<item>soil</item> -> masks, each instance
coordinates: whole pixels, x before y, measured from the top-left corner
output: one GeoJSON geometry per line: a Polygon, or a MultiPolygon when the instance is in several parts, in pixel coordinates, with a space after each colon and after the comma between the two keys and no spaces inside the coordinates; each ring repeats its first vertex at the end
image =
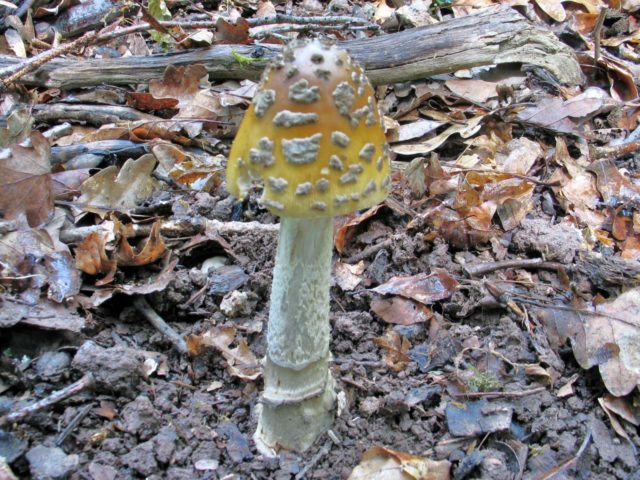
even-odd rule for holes
{"type": "MultiPolygon", "coordinates": [[[[552,348],[534,306],[528,307],[526,319],[487,295],[482,282],[464,277],[464,267],[478,262],[522,258],[541,254],[561,262],[571,262],[579,246],[575,230],[538,211],[515,231],[482,248],[456,251],[441,239],[429,240],[420,229],[406,229],[412,217],[391,209],[382,209],[374,218],[361,224],[340,258],[344,259],[388,238],[392,243],[367,257],[361,283],[352,290],[331,287],[333,373],[346,402],[332,430],[304,454],[285,453],[275,460],[259,455],[252,440],[262,380],[248,381],[230,375],[225,358],[212,349],[193,359],[178,352],[132,305],[132,298],[119,294],[93,311],[83,336],[54,331],[43,335],[31,328],[17,326],[3,331],[1,347],[16,359],[12,387],[0,399],[0,414],[43,397],[92,372],[96,385],[8,427],[0,441],[0,447],[19,478],[64,478],[102,480],[139,478],[158,479],[346,479],[369,447],[378,445],[436,460],[450,460],[452,479],[542,479],[557,466],[557,478],[638,479],[637,432],[630,432],[632,444],[616,436],[597,399],[607,394],[596,371],[581,371],[567,345],[552,348]],[[371,311],[372,288],[392,278],[429,272],[442,267],[461,284],[449,299],[434,303],[430,320],[410,325],[391,325],[371,311]],[[408,360],[390,365],[377,339],[392,330],[409,340],[408,360]],[[538,375],[527,373],[525,365],[539,365],[538,375]],[[558,393],[569,382],[574,388],[566,395],[558,393]],[[157,365],[151,374],[140,366],[157,365]],[[19,364],[23,354],[33,361],[19,364]]],[[[202,334],[215,326],[235,326],[258,359],[263,356],[276,235],[270,231],[222,235],[232,254],[212,242],[182,255],[166,290],[146,296],[151,306],[182,336],[202,334]],[[202,272],[203,260],[218,256],[224,265],[202,272]]],[[[182,198],[190,207],[174,216],[202,216],[219,220],[258,220],[266,224],[277,221],[251,201],[243,206],[229,200],[222,185],[215,196],[200,194],[182,198]]],[[[485,276],[484,282],[508,282],[527,275],[530,294],[550,295],[548,287],[562,283],[555,272],[535,270],[499,270],[485,276]]],[[[125,272],[125,278],[150,276],[158,271],[149,268],[125,272]]],[[[3,368],[3,382],[8,383],[9,368],[3,368]]]]}

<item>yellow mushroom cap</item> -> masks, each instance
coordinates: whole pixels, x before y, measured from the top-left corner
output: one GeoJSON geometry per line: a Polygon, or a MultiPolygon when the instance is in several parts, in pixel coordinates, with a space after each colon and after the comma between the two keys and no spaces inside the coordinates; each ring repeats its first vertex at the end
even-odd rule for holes
{"type": "Polygon", "coordinates": [[[240,126],[229,155],[227,170],[227,187],[230,193],[239,198],[244,198],[255,180],[262,180],[264,187],[261,203],[278,216],[301,217],[335,216],[371,206],[385,199],[390,187],[390,170],[389,151],[373,90],[362,69],[343,49],[317,41],[285,48],[282,54],[266,69],[258,90],[240,126]]]}

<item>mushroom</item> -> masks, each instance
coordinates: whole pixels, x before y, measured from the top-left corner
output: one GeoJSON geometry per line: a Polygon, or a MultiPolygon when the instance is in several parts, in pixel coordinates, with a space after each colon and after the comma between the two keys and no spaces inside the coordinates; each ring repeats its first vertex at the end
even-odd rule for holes
{"type": "Polygon", "coordinates": [[[330,352],[329,294],[333,238],[333,217],[369,207],[385,199],[390,187],[389,151],[373,90],[362,68],[344,51],[330,44],[316,41],[287,46],[265,70],[257,92],[242,122],[230,152],[227,169],[227,188],[235,197],[244,198],[256,180],[262,180],[264,187],[260,202],[281,220],[271,294],[261,410],[255,439],[261,451],[272,453],[280,449],[303,451],[333,424],[336,400],[335,384],[329,370],[330,352]]]}

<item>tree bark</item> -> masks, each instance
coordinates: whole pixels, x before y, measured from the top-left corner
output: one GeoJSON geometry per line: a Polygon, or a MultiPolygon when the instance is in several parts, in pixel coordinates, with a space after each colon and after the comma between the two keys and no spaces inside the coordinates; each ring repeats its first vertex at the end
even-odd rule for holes
{"type": "MultiPolygon", "coordinates": [[[[562,83],[579,84],[583,79],[579,65],[572,50],[564,44],[548,29],[533,25],[513,9],[503,6],[481,10],[478,14],[444,21],[440,23],[365,39],[341,42],[340,45],[350,50],[353,57],[364,66],[371,81],[375,84],[386,84],[407,81],[466,68],[507,63],[527,63],[546,68],[562,83]]],[[[93,86],[101,84],[133,84],[146,83],[153,78],[161,78],[166,67],[195,64],[205,64],[211,79],[258,79],[267,62],[280,52],[280,46],[267,44],[255,45],[218,45],[203,49],[139,57],[82,60],[74,59],[55,59],[19,81],[25,84],[61,88],[73,88],[93,86]],[[234,54],[259,59],[254,62],[239,62],[234,54]]],[[[0,69],[12,67],[21,60],[14,57],[0,56],[0,69]]]]}

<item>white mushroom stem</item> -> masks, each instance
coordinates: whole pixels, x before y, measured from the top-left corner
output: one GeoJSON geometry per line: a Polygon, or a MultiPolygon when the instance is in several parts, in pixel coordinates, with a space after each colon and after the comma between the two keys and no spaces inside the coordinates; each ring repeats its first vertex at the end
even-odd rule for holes
{"type": "Polygon", "coordinates": [[[325,432],[333,422],[335,397],[333,380],[328,367],[330,356],[329,292],[333,236],[332,217],[304,219],[282,217],[273,280],[267,337],[268,346],[264,374],[265,388],[262,398],[262,408],[255,438],[258,445],[266,446],[274,450],[283,449],[302,451],[309,447],[319,435],[325,432]]]}

